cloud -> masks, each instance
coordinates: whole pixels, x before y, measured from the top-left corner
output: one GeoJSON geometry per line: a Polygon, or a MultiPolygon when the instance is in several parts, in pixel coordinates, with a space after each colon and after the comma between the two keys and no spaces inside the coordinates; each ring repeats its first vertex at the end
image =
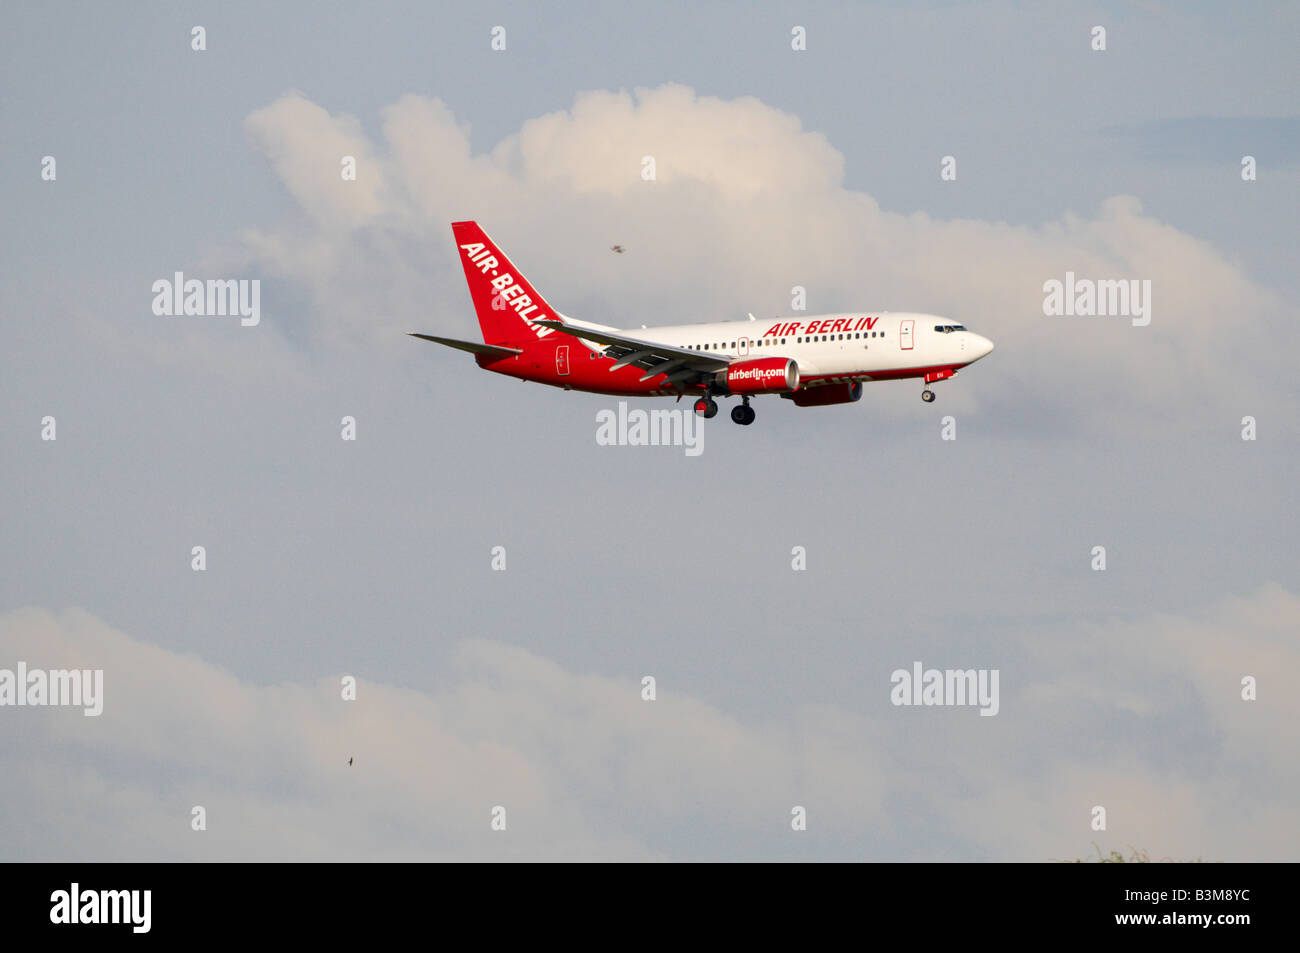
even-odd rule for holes
{"type": "Polygon", "coordinates": [[[301,208],[310,213],[320,227],[345,228],[360,225],[380,214],[387,203],[383,200],[384,182],[383,175],[357,120],[347,116],[333,117],[326,110],[297,93],[289,93],[271,104],[250,114],[245,121],[245,130],[254,144],[268,159],[301,208]],[[356,160],[356,179],[343,178],[343,159],[349,156],[356,160]]]}
{"type": "Polygon", "coordinates": [[[822,818],[860,816],[877,785],[852,749],[838,744],[836,725],[814,714],[800,731],[744,724],[691,697],[641,701],[639,681],[572,674],[521,649],[490,642],[464,642],[457,653],[452,683],[445,691],[415,692],[361,679],[356,702],[342,701],[338,677],[305,684],[254,685],[197,658],[140,642],[77,609],[56,614],[30,608],[0,617],[0,647],[10,666],[102,668],[105,672],[105,711],[82,726],[57,709],[3,709],[3,717],[24,721],[25,740],[18,746],[7,731],[5,793],[20,855],[47,858],[257,858],[359,859],[525,857],[651,859],[662,856],[645,830],[694,816],[715,824],[779,828],[790,799],[826,777],[853,781],[854,801],[829,800],[822,818]],[[189,830],[190,808],[205,806],[210,826],[202,834],[189,830]],[[507,808],[507,833],[489,831],[490,809],[499,804],[507,808]]]}
{"type": "Polygon", "coordinates": [[[1132,844],[1161,856],[1295,860],[1300,842],[1287,820],[1300,787],[1300,772],[1288,755],[1300,741],[1300,712],[1286,687],[1300,672],[1300,651],[1289,636],[1300,622],[1300,597],[1271,586],[1185,617],[1158,616],[1023,638],[1058,649],[1003,675],[1002,712],[992,719],[961,709],[907,709],[875,704],[888,695],[888,672],[864,678],[864,713],[814,705],[746,720],[660,684],[658,701],[641,701],[639,675],[616,677],[573,672],[523,649],[483,640],[461,643],[444,683],[418,691],[381,684],[360,673],[357,701],[342,701],[338,676],[307,683],[255,684],[202,660],[133,638],[83,611],[20,610],[0,617],[0,664],[104,669],[106,707],[98,719],[59,709],[0,709],[18,728],[0,733],[7,844],[14,859],[392,859],[781,857],[813,844],[821,856],[930,857],[936,833],[952,857],[1046,860],[1132,844]],[[807,807],[810,827],[805,840],[791,840],[790,809],[807,807]],[[1110,830],[1094,834],[1088,825],[1094,803],[1107,807],[1110,830]],[[1260,701],[1240,700],[1240,675],[1260,678],[1260,701]],[[507,833],[488,830],[493,805],[507,807],[507,833]],[[189,830],[190,807],[207,808],[208,831],[189,830]]]}
{"type": "Polygon", "coordinates": [[[1282,303],[1205,242],[1145,215],[1137,197],[1116,195],[1089,218],[1065,209],[1059,220],[1036,227],[885,212],[870,195],[843,186],[844,155],[793,116],[750,97],[724,101],[672,84],[633,92],[579,93],[571,109],[531,119],[485,154],[473,154],[467,128],[442,101],[410,95],[383,110],[383,143],[370,145],[350,117],[333,118],[295,92],[248,117],[249,132],[303,211],[299,220],[245,233],[247,251],[262,268],[309,292],[308,335],[340,345],[397,348],[401,331],[419,328],[464,336],[478,333],[446,226],[461,217],[478,219],[563,312],[615,325],[680,323],[789,312],[792,287],[806,287],[810,311],[873,309],[930,311],[955,316],[998,341],[997,355],[968,372],[975,385],[950,388],[956,409],[1039,403],[1054,427],[1082,423],[1110,431],[1141,414],[1191,424],[1209,410],[1294,400],[1270,379],[1283,371],[1268,342],[1269,316],[1280,316],[1282,303]],[[1090,278],[1149,279],[1152,283],[1152,326],[1136,329],[1123,317],[1045,317],[1043,283],[1071,272],[1090,278]],[[366,182],[342,182],[335,167],[343,150],[359,155],[366,182]],[[642,180],[644,156],[654,156],[657,179],[642,180]],[[625,257],[607,254],[614,241],[630,249],[625,257]]]}

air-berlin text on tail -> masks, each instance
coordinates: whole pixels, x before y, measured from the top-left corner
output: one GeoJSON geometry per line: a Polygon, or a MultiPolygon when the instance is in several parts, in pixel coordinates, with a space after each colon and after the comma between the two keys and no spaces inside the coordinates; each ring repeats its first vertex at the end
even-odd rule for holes
{"type": "MultiPolygon", "coordinates": [[[[515,277],[507,271],[501,270],[501,263],[491,250],[482,243],[465,243],[460,246],[468,258],[484,275],[489,277],[491,285],[500,299],[511,306],[521,318],[529,321],[536,320],[529,316],[539,307],[516,281],[515,277]]],[[[540,338],[552,332],[550,328],[533,327],[540,338]]]]}
{"type": "Polygon", "coordinates": [[[880,317],[871,317],[851,318],[820,319],[808,322],[784,322],[774,325],[765,332],[761,337],[796,335],[804,334],[809,335],[828,333],[848,332],[874,329],[880,317]]]}

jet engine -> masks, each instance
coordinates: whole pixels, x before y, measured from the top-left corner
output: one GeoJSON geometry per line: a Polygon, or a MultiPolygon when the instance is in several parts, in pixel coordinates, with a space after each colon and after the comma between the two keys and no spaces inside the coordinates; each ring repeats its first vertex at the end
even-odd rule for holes
{"type": "Polygon", "coordinates": [[[792,400],[798,406],[804,407],[833,405],[858,401],[861,397],[863,386],[861,382],[848,383],[813,387],[790,394],[781,395],[792,400]]]}
{"type": "Polygon", "coordinates": [[[795,391],[799,385],[799,370],[796,362],[790,359],[773,357],[734,362],[718,374],[718,383],[726,388],[731,394],[746,394],[795,391]]]}

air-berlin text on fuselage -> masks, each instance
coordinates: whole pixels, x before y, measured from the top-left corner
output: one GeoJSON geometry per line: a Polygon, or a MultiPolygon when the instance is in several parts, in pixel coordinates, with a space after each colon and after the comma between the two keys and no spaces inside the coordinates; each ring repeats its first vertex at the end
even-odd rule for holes
{"type": "Polygon", "coordinates": [[[809,335],[870,330],[874,329],[880,317],[865,317],[861,318],[845,318],[823,319],[806,322],[786,322],[773,325],[761,337],[797,335],[804,334],[809,335]]]}
{"type": "MultiPolygon", "coordinates": [[[[513,275],[500,269],[501,261],[482,243],[469,243],[460,246],[468,258],[485,276],[489,276],[491,285],[500,299],[511,306],[519,316],[529,322],[535,320],[529,317],[539,307],[516,281],[513,275]]],[[[530,324],[529,325],[539,338],[551,333],[552,329],[530,324]]]]}

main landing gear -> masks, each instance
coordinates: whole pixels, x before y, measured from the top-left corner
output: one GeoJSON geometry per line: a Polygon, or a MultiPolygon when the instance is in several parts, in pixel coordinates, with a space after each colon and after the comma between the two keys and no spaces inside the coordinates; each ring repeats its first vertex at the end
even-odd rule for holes
{"type": "Polygon", "coordinates": [[[731,418],[735,424],[746,426],[752,424],[756,417],[756,413],[749,403],[750,398],[747,395],[742,398],[743,403],[733,408],[731,412],[731,418]]]}
{"type": "Polygon", "coordinates": [[[718,412],[718,405],[711,395],[707,395],[696,400],[694,404],[694,412],[706,419],[712,419],[718,412]]]}
{"type": "MultiPolygon", "coordinates": [[[[753,423],[756,418],[756,413],[750,405],[750,400],[749,396],[743,396],[741,404],[733,408],[731,412],[731,419],[738,425],[747,426],[753,423]]],[[[718,405],[711,393],[696,399],[693,406],[694,412],[707,419],[713,418],[718,412],[718,405]]]]}

